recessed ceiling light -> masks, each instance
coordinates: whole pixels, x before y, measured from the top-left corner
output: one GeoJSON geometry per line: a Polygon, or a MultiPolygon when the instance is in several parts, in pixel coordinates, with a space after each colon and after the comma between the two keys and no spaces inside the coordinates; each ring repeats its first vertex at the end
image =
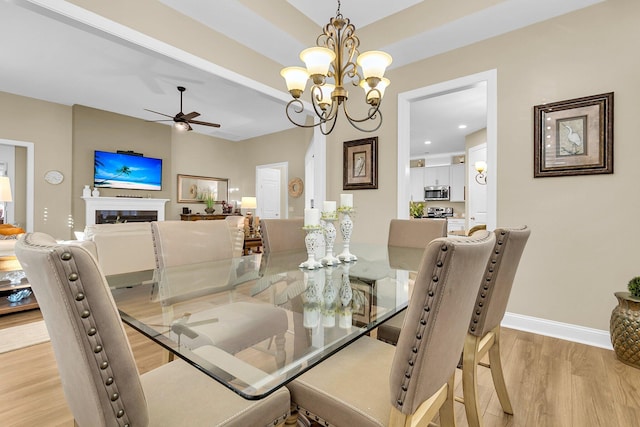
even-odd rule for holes
{"type": "Polygon", "coordinates": [[[462,124],[458,126],[459,129],[463,129],[467,128],[467,125],[462,124]]]}
{"type": "Polygon", "coordinates": [[[432,141],[428,140],[424,142],[427,146],[428,145],[432,143],[432,141]]]}

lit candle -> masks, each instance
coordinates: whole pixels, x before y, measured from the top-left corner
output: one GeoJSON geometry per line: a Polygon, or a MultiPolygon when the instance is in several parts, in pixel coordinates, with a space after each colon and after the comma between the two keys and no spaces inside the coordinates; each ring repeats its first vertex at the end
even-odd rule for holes
{"type": "Polygon", "coordinates": [[[324,201],[323,204],[323,212],[329,213],[337,211],[336,210],[336,201],[324,201]]]}
{"type": "Polygon", "coordinates": [[[342,207],[346,207],[350,208],[353,207],[353,194],[341,194],[340,197],[340,206],[342,207]]]}
{"type": "Polygon", "coordinates": [[[320,223],[320,213],[319,209],[315,208],[305,208],[304,211],[304,225],[307,226],[318,226],[320,223]]]}

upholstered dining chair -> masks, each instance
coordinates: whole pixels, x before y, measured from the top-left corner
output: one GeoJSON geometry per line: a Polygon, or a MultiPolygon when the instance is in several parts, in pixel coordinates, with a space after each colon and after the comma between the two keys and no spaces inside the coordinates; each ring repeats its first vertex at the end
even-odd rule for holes
{"type": "Polygon", "coordinates": [[[471,313],[479,282],[495,241],[494,235],[485,231],[470,238],[437,238],[427,245],[416,278],[414,290],[407,309],[406,320],[396,347],[366,336],[349,345],[288,384],[292,400],[292,410],[324,425],[347,426],[384,426],[426,425],[439,412],[441,425],[450,427],[455,424],[453,402],[453,379],[470,317],[459,313],[471,313]]]}
{"type": "MultiPolygon", "coordinates": [[[[180,297],[172,293],[171,298],[167,300],[165,315],[169,317],[167,321],[176,326],[180,332],[181,344],[193,349],[205,345],[213,345],[233,354],[269,339],[269,347],[275,339],[276,347],[274,354],[278,366],[283,366],[285,362],[284,335],[289,327],[286,311],[267,303],[257,301],[231,301],[226,305],[191,314],[188,321],[192,326],[182,323],[174,313],[171,305],[180,297]],[[189,328],[189,334],[184,333],[185,328],[189,328]],[[215,318],[215,323],[206,321],[215,318]]],[[[158,269],[171,268],[173,273],[181,273],[177,267],[206,262],[225,261],[232,267],[233,247],[229,226],[226,221],[161,221],[152,223],[152,232],[158,269]]],[[[204,279],[209,279],[211,283],[200,277],[194,280],[203,285],[189,287],[191,295],[199,295],[209,289],[216,291],[216,281],[222,278],[224,283],[235,270],[232,268],[224,273],[208,274],[204,279]]],[[[188,267],[183,273],[186,281],[193,273],[188,267]]],[[[172,279],[167,285],[181,281],[178,279],[172,279]]],[[[173,357],[169,353],[169,361],[173,357]]],[[[261,347],[256,349],[266,350],[261,347]]]]}
{"type": "Polygon", "coordinates": [[[304,222],[303,218],[292,218],[288,219],[261,219],[260,224],[264,248],[265,252],[271,252],[271,253],[297,249],[306,250],[305,241],[306,234],[303,229],[304,222]]]}
{"type": "MultiPolygon", "coordinates": [[[[489,353],[489,365],[482,365],[490,368],[495,389],[503,411],[508,414],[514,414],[504,379],[500,355],[500,324],[505,314],[507,304],[520,260],[530,234],[530,229],[525,226],[513,228],[498,228],[494,231],[496,238],[495,246],[486,268],[476,299],[464,346],[462,358],[462,376],[464,404],[468,422],[470,427],[478,427],[483,425],[478,399],[477,384],[478,373],[477,368],[482,358],[489,353]]],[[[484,231],[476,231],[474,234],[484,231]]]]}
{"type": "Polygon", "coordinates": [[[29,233],[16,246],[16,253],[35,293],[51,339],[66,399],[77,426],[190,426],[205,425],[228,426],[253,426],[282,425],[289,412],[290,404],[287,388],[282,388],[262,400],[250,401],[244,399],[193,367],[180,360],[166,364],[143,375],[139,375],[129,342],[107,283],[94,257],[83,247],[56,243],[52,237],[42,233],[29,233]]]}
{"type": "MultiPolygon", "coordinates": [[[[392,219],[390,223],[388,239],[389,255],[389,260],[392,268],[403,268],[405,260],[398,252],[402,252],[401,248],[407,248],[414,249],[425,248],[430,241],[447,235],[447,224],[446,219],[412,219],[408,220],[396,219],[392,219]]],[[[394,345],[398,339],[400,329],[404,320],[404,314],[399,314],[383,324],[377,330],[377,338],[383,341],[394,345]]]]}
{"type": "Polygon", "coordinates": [[[418,248],[425,248],[430,241],[439,237],[445,237],[447,234],[447,224],[446,219],[412,219],[408,220],[398,219],[392,219],[390,223],[387,246],[399,247],[418,248]]]}

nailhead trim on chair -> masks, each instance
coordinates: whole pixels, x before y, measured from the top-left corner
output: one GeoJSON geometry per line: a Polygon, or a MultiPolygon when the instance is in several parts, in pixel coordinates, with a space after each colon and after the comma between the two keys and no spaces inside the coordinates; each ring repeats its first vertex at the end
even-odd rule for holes
{"type": "Polygon", "coordinates": [[[485,305],[484,301],[489,298],[493,290],[495,283],[495,276],[494,272],[501,262],[503,253],[505,248],[503,246],[505,241],[508,238],[506,230],[501,230],[500,235],[496,241],[491,261],[485,272],[485,282],[479,295],[476,302],[476,307],[473,311],[469,330],[473,334],[476,330],[476,326],[483,314],[485,305]]]}
{"type": "Polygon", "coordinates": [[[76,301],[75,308],[81,320],[89,344],[93,350],[97,367],[102,378],[105,387],[105,391],[110,398],[113,411],[120,427],[130,427],[129,421],[124,409],[113,373],[110,367],[103,347],[101,343],[100,335],[91,318],[91,308],[85,297],[85,291],[80,277],[77,272],[77,267],[70,252],[64,252],[60,256],[61,260],[66,261],[63,267],[70,271],[67,275],[69,288],[76,301]]]}
{"type": "Polygon", "coordinates": [[[420,345],[430,314],[436,287],[438,286],[439,278],[446,264],[449,246],[445,243],[441,247],[433,274],[429,285],[429,289],[420,320],[409,360],[407,361],[408,365],[403,382],[397,396],[396,405],[399,409],[403,406],[405,397],[408,390],[411,379],[413,369],[420,345]]]}

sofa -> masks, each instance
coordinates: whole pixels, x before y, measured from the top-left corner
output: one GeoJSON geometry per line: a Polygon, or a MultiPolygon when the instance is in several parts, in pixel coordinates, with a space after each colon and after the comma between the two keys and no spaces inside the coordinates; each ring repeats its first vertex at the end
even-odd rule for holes
{"type": "Polygon", "coordinates": [[[20,269],[20,265],[15,256],[14,249],[15,244],[20,237],[25,233],[24,229],[15,226],[11,224],[0,224],[0,271],[10,271],[20,269]]]}

